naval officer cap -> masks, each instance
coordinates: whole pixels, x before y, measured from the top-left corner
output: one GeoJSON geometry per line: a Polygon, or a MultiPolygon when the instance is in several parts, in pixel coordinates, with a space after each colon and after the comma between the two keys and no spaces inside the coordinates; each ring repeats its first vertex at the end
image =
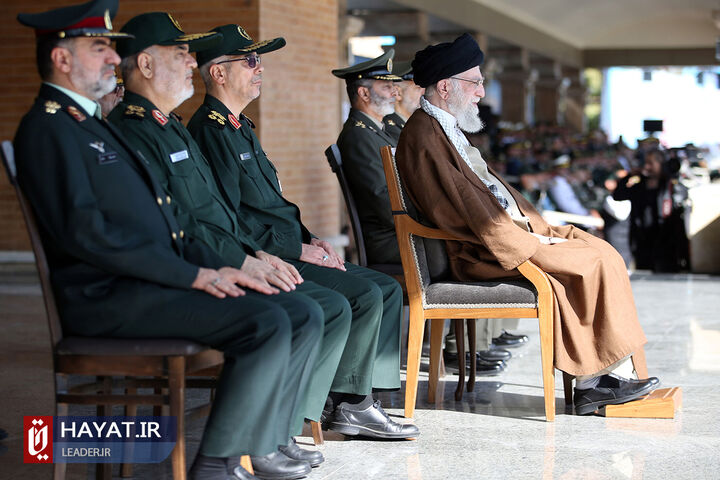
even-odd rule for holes
{"type": "Polygon", "coordinates": [[[177,21],[171,14],[163,12],[150,12],[133,17],[121,28],[121,32],[131,34],[134,38],[117,41],[117,52],[123,59],[135,54],[153,45],[167,46],[188,44],[190,52],[200,51],[214,46],[222,41],[222,36],[215,32],[186,34],[177,21]]]}
{"type": "Polygon", "coordinates": [[[118,0],[92,0],[86,3],[55,9],[47,12],[32,14],[21,13],[17,15],[17,19],[21,24],[35,29],[35,34],[39,38],[107,37],[112,38],[129,38],[131,34],[114,32],[111,21],[118,9],[118,0]]]}
{"type": "Polygon", "coordinates": [[[250,35],[240,26],[236,24],[230,24],[214,28],[212,30],[222,35],[222,42],[211,48],[198,52],[197,59],[198,66],[200,66],[224,55],[242,55],[250,53],[264,54],[277,50],[285,46],[286,42],[284,38],[279,37],[269,40],[254,42],[250,35]]]}
{"type": "Polygon", "coordinates": [[[345,79],[347,83],[360,79],[368,79],[398,81],[403,79],[398,76],[393,74],[393,65],[394,49],[390,49],[379,57],[363,62],[341,69],[332,70],[332,74],[340,78],[345,79]]]}
{"type": "Polygon", "coordinates": [[[422,50],[417,52],[412,63],[414,75],[414,82],[419,86],[424,88],[436,83],[441,80],[448,78],[482,64],[484,58],[484,54],[473,37],[466,33],[453,41],[429,46],[422,50]]]}

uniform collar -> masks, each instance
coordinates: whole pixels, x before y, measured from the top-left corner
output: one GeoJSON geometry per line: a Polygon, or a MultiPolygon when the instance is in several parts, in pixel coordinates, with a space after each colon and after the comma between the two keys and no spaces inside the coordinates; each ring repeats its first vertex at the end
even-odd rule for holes
{"type": "Polygon", "coordinates": [[[68,89],[52,83],[48,82],[43,82],[48,85],[55,88],[69,97],[76,103],[86,111],[89,116],[95,116],[98,107],[98,103],[78,93],[68,89]]]}
{"type": "Polygon", "coordinates": [[[356,113],[368,121],[372,123],[378,130],[382,131],[384,128],[383,122],[379,122],[365,113],[359,110],[355,109],[353,109],[356,113]]]}

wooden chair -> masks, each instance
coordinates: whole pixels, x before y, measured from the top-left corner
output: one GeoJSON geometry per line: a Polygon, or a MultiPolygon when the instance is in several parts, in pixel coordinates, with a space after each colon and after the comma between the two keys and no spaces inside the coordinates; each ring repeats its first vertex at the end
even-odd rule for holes
{"type": "MultiPolygon", "coordinates": [[[[33,211],[16,182],[16,171],[12,144],[6,140],[2,144],[2,157],[8,178],[14,187],[24,217],[34,253],[43,294],[51,342],[55,385],[56,415],[67,415],[69,404],[98,405],[98,415],[111,415],[110,406],[124,404],[128,415],[134,415],[138,405],[152,405],[169,407],[170,415],[177,417],[177,442],[171,454],[173,476],[174,480],[185,480],[186,474],[184,403],[186,386],[209,388],[214,387],[214,378],[185,380],[188,375],[213,377],[219,374],[223,361],[223,353],[192,341],[177,339],[126,339],[74,337],[64,336],[51,285],[48,264],[33,211]],[[68,387],[68,377],[74,375],[98,377],[96,382],[68,387]],[[155,389],[153,394],[138,394],[139,387],[155,389]],[[119,388],[123,389],[123,393],[112,393],[119,388]]],[[[54,463],[54,479],[61,480],[65,478],[66,463],[54,463]]],[[[98,464],[97,478],[111,478],[110,464],[98,464]]],[[[131,474],[130,466],[124,465],[122,471],[123,477],[131,474]]],[[[244,457],[243,464],[248,465],[250,460],[244,457]]]]}

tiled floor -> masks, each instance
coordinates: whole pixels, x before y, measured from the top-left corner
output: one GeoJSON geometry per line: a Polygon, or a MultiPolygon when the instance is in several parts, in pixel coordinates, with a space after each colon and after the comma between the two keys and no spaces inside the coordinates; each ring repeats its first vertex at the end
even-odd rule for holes
{"type": "MultiPolygon", "coordinates": [[[[557,415],[555,423],[544,422],[537,328],[531,320],[521,320],[520,331],[532,337],[529,345],[517,351],[506,373],[494,378],[479,378],[474,393],[465,393],[462,402],[453,401],[456,377],[447,376],[442,386],[446,395],[432,406],[426,402],[427,376],[422,373],[415,421],[423,433],[417,441],[387,442],[348,440],[328,432],[323,452],[327,461],[310,475],[309,479],[501,479],[550,478],[573,479],[719,479],[720,471],[720,277],[693,275],[663,275],[635,274],[632,283],[641,320],[648,338],[647,357],[650,373],[660,377],[663,385],[683,387],[683,407],[674,420],[620,419],[575,416],[565,410],[559,374],[557,381],[557,415]]],[[[52,413],[47,338],[38,288],[31,270],[0,269],[0,315],[3,333],[0,339],[0,426],[11,434],[0,446],[0,479],[35,479],[52,478],[48,466],[22,465],[22,415],[52,413]]],[[[135,478],[171,479],[169,463],[137,466],[135,478]]],[[[381,395],[384,407],[393,414],[402,414],[403,392],[381,395]]],[[[188,454],[193,457],[202,428],[203,419],[190,419],[188,454]]],[[[72,465],[68,479],[92,478],[91,472],[83,465],[72,465]]],[[[200,403],[205,397],[205,392],[192,392],[192,402],[200,403]]],[[[309,444],[310,437],[302,437],[299,442],[309,444]]]]}

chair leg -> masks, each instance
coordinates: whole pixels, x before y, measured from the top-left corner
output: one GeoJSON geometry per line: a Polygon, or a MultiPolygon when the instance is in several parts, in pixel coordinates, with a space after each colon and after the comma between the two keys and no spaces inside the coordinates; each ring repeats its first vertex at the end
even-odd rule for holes
{"type": "Polygon", "coordinates": [[[574,378],[575,377],[565,372],[563,372],[563,379],[565,402],[566,405],[573,405],[573,387],[572,383],[574,378]]]}
{"type": "Polygon", "coordinates": [[[642,347],[632,355],[632,359],[633,365],[639,379],[645,379],[649,378],[649,376],[647,368],[645,352],[643,347],[642,347]]]}
{"type": "Polygon", "coordinates": [[[546,419],[549,422],[554,421],[555,415],[555,380],[554,376],[553,325],[553,300],[552,295],[542,297],[550,297],[539,299],[538,317],[541,348],[541,357],[545,407],[546,419]]]}
{"type": "MultiPolygon", "coordinates": [[[[130,463],[122,463],[120,469],[120,476],[123,478],[128,478],[133,476],[133,465],[130,463]]],[[[135,388],[133,380],[126,377],[126,382],[128,382],[128,386],[125,390],[125,392],[128,396],[137,394],[137,388],[135,388]]],[[[131,404],[125,406],[125,415],[129,417],[137,415],[137,404],[131,404]]],[[[126,445],[132,445],[131,443],[126,445]]]]}
{"type": "Polygon", "coordinates": [[[316,446],[324,445],[324,438],[321,427],[320,423],[316,421],[310,421],[313,439],[316,446]]]}
{"type": "Polygon", "coordinates": [[[251,459],[249,455],[245,455],[241,457],[240,464],[242,467],[252,475],[254,472],[252,465],[251,459]]]}
{"type": "Polygon", "coordinates": [[[406,386],[404,415],[408,418],[413,418],[417,395],[417,391],[419,371],[425,323],[425,321],[420,312],[411,308],[409,317],[408,338],[408,351],[406,375],[406,386]]]}
{"type": "Polygon", "coordinates": [[[465,338],[464,325],[465,321],[462,319],[455,319],[454,321],[457,348],[458,366],[458,381],[455,393],[455,400],[458,401],[462,400],[465,381],[465,338]]]}
{"type": "Polygon", "coordinates": [[[467,319],[468,341],[469,345],[470,371],[470,375],[468,379],[467,388],[467,392],[473,392],[475,384],[477,363],[476,358],[476,327],[477,321],[474,319],[467,319]]]}
{"type": "Polygon", "coordinates": [[[440,360],[442,357],[442,341],[445,319],[431,319],[431,337],[430,360],[429,372],[428,393],[428,399],[429,403],[435,403],[439,374],[440,360]]]}
{"type": "Polygon", "coordinates": [[[181,356],[168,357],[168,383],[170,407],[170,415],[176,417],[177,427],[177,439],[176,444],[171,454],[173,476],[173,480],[186,480],[185,436],[184,406],[185,394],[185,357],[181,356]]]}

